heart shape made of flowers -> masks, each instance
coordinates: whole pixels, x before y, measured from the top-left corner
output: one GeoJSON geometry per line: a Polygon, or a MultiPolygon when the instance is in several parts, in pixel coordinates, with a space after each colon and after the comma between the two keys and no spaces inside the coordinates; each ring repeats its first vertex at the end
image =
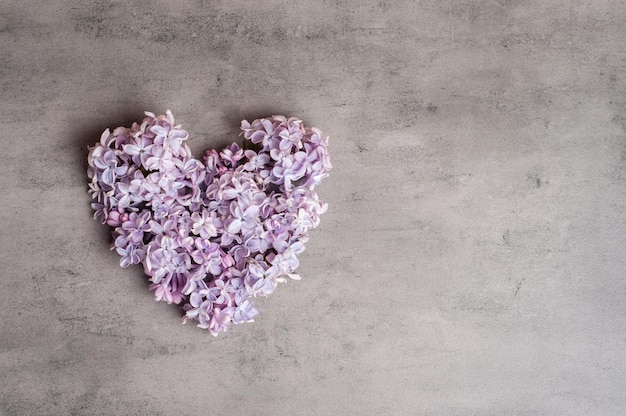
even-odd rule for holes
{"type": "Polygon", "coordinates": [[[269,295],[285,278],[300,279],[295,272],[299,264],[298,255],[304,251],[309,231],[318,225],[328,205],[320,201],[315,188],[332,168],[327,148],[328,140],[317,128],[304,127],[300,119],[275,116],[242,122],[243,147],[233,143],[221,151],[207,150],[201,161],[193,157],[185,141],[189,134],[176,124],[169,109],[164,116],[146,112],[142,123],[104,131],[99,143],[89,149],[88,163],[89,191],[93,199],[94,218],[113,228],[113,248],[121,256],[120,265],[142,264],[157,301],[180,304],[185,312],[183,323],[191,319],[214,335],[227,330],[230,324],[250,323],[258,313],[252,302],[252,297],[269,295]]]}

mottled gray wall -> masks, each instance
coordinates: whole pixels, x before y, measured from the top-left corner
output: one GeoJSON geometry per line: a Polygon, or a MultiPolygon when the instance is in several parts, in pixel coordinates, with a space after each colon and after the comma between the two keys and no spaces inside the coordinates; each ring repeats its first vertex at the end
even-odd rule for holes
{"type": "Polygon", "coordinates": [[[205,1],[1,1],[0,6],[0,156],[1,226],[0,415],[136,414],[347,415],[623,415],[626,411],[625,245],[626,241],[626,10],[622,1],[205,1]],[[161,112],[168,107],[191,133],[190,146],[197,152],[235,140],[240,119],[279,113],[298,116],[330,135],[334,170],[319,191],[330,206],[301,260],[302,281],[281,286],[274,295],[258,302],[261,312],[255,323],[238,326],[215,338],[192,325],[180,326],[177,308],[154,302],[140,268],[120,269],[116,253],[109,251],[107,230],[91,218],[85,172],[86,145],[96,143],[103,128],[129,124],[146,110],[161,112]]]}

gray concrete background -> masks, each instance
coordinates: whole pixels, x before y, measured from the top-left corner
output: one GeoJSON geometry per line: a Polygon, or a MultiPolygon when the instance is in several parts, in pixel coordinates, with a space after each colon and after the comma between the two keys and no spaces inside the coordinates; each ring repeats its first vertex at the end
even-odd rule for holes
{"type": "Polygon", "coordinates": [[[626,414],[626,314],[624,310],[626,254],[626,9],[622,1],[215,1],[0,1],[0,155],[1,225],[0,415],[220,414],[263,415],[620,415],[626,414]],[[141,119],[144,109],[160,113],[169,107],[190,134],[195,153],[236,140],[240,119],[279,113],[296,116],[330,134],[334,169],[319,191],[330,206],[301,259],[302,282],[290,282],[257,303],[262,311],[255,323],[233,327],[216,339],[192,325],[181,326],[177,308],[153,301],[141,269],[120,269],[117,254],[108,250],[108,230],[92,219],[85,172],[86,145],[96,143],[102,130],[141,119]]]}

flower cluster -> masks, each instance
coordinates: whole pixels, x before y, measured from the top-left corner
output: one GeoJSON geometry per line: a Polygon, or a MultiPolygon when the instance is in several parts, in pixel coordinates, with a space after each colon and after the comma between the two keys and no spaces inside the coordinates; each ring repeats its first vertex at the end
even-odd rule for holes
{"type": "Polygon", "coordinates": [[[250,322],[258,312],[252,301],[252,297],[269,295],[287,277],[297,280],[298,255],[304,250],[309,231],[318,225],[327,205],[319,200],[314,188],[327,175],[331,165],[327,147],[328,140],[318,129],[304,127],[300,119],[277,116],[242,123],[243,148],[234,143],[220,152],[212,150],[206,152],[202,162],[194,158],[185,142],[189,134],[176,124],[169,109],[165,115],[148,114],[141,124],[135,123],[129,128],[121,127],[103,132],[99,144],[90,149],[88,174],[96,219],[113,227],[113,247],[119,254],[121,267],[140,263],[149,277],[156,300],[180,304],[185,312],[183,322],[192,319],[215,336],[232,324],[250,322]]]}

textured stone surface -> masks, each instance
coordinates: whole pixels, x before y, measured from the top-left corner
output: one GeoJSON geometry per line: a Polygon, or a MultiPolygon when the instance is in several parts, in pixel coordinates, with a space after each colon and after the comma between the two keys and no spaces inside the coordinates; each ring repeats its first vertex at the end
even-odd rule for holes
{"type": "Polygon", "coordinates": [[[626,254],[626,12],[621,1],[254,1],[5,1],[0,2],[0,151],[1,227],[0,415],[140,414],[373,415],[377,414],[466,415],[623,415],[626,410],[626,312],[626,254]],[[255,323],[234,327],[217,339],[191,325],[181,326],[177,308],[153,301],[140,268],[119,269],[117,254],[109,251],[107,229],[91,219],[85,172],[86,146],[97,141],[102,130],[141,119],[143,110],[162,112],[168,107],[191,133],[195,153],[234,140],[241,119],[279,113],[298,116],[330,135],[334,169],[319,191],[330,206],[301,260],[302,281],[281,286],[272,297],[258,301],[261,313],[255,323]]]}

